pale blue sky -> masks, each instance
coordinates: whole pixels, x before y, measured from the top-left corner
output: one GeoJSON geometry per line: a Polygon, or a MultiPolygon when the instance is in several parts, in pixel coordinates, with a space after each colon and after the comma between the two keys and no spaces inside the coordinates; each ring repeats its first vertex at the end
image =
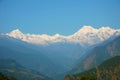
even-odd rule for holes
{"type": "Polygon", "coordinates": [[[0,33],[4,33],[9,32],[14,29],[20,29],[22,32],[27,33],[43,34],[43,33],[51,35],[58,33],[63,35],[67,35],[72,34],[82,27],[84,25],[90,25],[96,28],[98,28],[102,26],[109,26],[113,28],[120,28],[120,0],[0,0],[0,33]]]}

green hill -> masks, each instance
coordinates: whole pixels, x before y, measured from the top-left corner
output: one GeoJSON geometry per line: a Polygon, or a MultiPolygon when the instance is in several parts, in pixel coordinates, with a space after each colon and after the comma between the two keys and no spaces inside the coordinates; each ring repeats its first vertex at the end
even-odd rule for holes
{"type": "Polygon", "coordinates": [[[8,77],[12,76],[16,78],[18,80],[52,80],[50,78],[39,73],[33,70],[27,69],[19,64],[15,61],[11,59],[1,59],[0,62],[0,73],[4,73],[3,74],[8,76],[8,77]]]}
{"type": "Polygon", "coordinates": [[[116,56],[114,57],[109,59],[103,62],[102,64],[95,68],[88,70],[84,72],[72,75],[67,75],[64,80],[120,80],[120,56],[116,56]]]}

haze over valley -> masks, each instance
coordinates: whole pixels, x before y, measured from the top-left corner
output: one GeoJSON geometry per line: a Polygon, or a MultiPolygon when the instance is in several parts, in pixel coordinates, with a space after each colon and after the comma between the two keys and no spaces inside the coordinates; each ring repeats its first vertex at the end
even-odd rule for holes
{"type": "Polygon", "coordinates": [[[118,0],[60,0],[0,0],[0,80],[120,80],[120,1],[118,0]]]}

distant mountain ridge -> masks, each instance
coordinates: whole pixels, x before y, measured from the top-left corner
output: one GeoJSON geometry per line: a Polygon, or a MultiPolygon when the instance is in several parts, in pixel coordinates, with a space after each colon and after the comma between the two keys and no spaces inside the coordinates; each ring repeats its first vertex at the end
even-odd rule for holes
{"type": "Polygon", "coordinates": [[[37,35],[35,34],[24,34],[18,29],[12,31],[12,32],[5,34],[7,35],[21,40],[24,41],[36,44],[47,45],[48,45],[61,42],[66,43],[79,43],[81,46],[86,47],[86,43],[87,45],[91,45],[99,43],[108,39],[113,36],[115,36],[120,35],[120,29],[116,29],[116,30],[109,27],[102,27],[98,29],[96,29],[91,26],[83,26],[82,28],[75,33],[71,35],[67,36],[59,35],[61,34],[56,34],[52,36],[45,34],[40,34],[42,35],[38,34],[37,35]]]}

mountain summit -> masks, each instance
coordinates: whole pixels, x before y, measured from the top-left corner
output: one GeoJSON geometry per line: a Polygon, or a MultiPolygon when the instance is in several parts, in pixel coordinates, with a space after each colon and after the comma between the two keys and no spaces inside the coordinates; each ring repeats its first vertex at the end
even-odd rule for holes
{"type": "Polygon", "coordinates": [[[16,29],[11,32],[10,33],[11,35],[15,35],[24,34],[18,29],[16,29]]]}
{"type": "Polygon", "coordinates": [[[120,29],[116,30],[109,27],[102,27],[98,29],[96,29],[91,26],[83,26],[82,28],[75,33],[71,35],[67,36],[63,36],[59,34],[57,34],[53,36],[52,36],[45,34],[40,35],[32,34],[24,34],[18,29],[14,30],[6,35],[9,35],[7,36],[13,37],[18,39],[22,39],[20,40],[28,42],[35,44],[49,45],[55,43],[63,42],[72,43],[78,43],[82,46],[85,46],[87,43],[87,45],[91,45],[99,43],[112,37],[114,37],[118,35],[120,35],[120,29]]]}
{"type": "Polygon", "coordinates": [[[91,33],[96,34],[97,33],[106,32],[110,31],[115,32],[116,30],[109,27],[102,27],[98,29],[94,28],[91,26],[83,26],[82,28],[75,33],[75,35],[76,35],[80,34],[78,35],[82,34],[86,34],[91,33]]]}
{"type": "Polygon", "coordinates": [[[19,29],[16,29],[7,34],[10,36],[14,37],[15,38],[22,39],[24,35],[19,29]]]}
{"type": "Polygon", "coordinates": [[[83,45],[87,44],[92,45],[98,43],[99,43],[108,39],[112,37],[114,37],[120,34],[120,30],[116,30],[109,27],[102,27],[98,29],[96,29],[90,26],[86,26],[82,27],[82,28],[72,35],[72,40],[73,38],[75,42],[76,41],[81,44],[83,45]]]}
{"type": "Polygon", "coordinates": [[[83,33],[94,32],[99,31],[91,26],[84,26],[76,33],[83,33]]]}

